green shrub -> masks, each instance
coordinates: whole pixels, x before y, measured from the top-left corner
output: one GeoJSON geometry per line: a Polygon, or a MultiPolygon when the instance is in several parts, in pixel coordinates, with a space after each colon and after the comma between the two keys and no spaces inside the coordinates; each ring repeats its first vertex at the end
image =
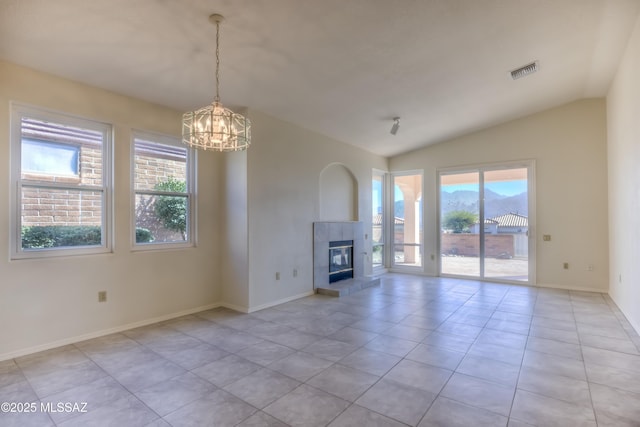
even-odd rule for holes
{"type": "Polygon", "coordinates": [[[92,246],[101,244],[101,227],[97,226],[31,226],[22,228],[22,249],[33,249],[57,247],[82,246],[92,246]]]}
{"type": "Polygon", "coordinates": [[[446,214],[443,220],[443,227],[453,231],[453,233],[468,233],[471,226],[476,223],[477,219],[477,215],[471,212],[465,211],[453,211],[446,214]]]}
{"type": "Polygon", "coordinates": [[[149,243],[153,241],[154,239],[152,233],[148,229],[142,228],[136,228],[136,243],[149,243]]]}
{"type": "Polygon", "coordinates": [[[23,227],[21,232],[22,242],[22,248],[24,249],[53,247],[55,242],[50,227],[40,227],[35,226],[31,227],[23,227]]]}
{"type": "MultiPolygon", "coordinates": [[[[186,233],[187,198],[175,196],[158,196],[155,205],[155,211],[156,215],[162,222],[164,227],[169,230],[180,232],[184,237],[186,233]]],[[[178,180],[170,176],[167,180],[156,184],[155,190],[167,191],[177,193],[186,193],[186,182],[178,180]]]]}
{"type": "MultiPolygon", "coordinates": [[[[96,246],[102,244],[101,235],[101,227],[97,226],[30,226],[22,228],[22,249],[37,249],[59,247],[88,246],[96,246]]],[[[149,230],[141,228],[136,228],[136,243],[147,243],[153,241],[153,236],[149,230]]]]}

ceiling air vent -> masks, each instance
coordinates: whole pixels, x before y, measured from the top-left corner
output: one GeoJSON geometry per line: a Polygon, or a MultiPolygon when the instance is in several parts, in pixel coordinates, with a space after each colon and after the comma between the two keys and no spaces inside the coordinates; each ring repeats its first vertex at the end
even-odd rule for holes
{"type": "Polygon", "coordinates": [[[511,72],[511,76],[513,80],[515,80],[524,77],[537,71],[538,69],[538,61],[536,61],[519,68],[512,71],[511,72]]]}

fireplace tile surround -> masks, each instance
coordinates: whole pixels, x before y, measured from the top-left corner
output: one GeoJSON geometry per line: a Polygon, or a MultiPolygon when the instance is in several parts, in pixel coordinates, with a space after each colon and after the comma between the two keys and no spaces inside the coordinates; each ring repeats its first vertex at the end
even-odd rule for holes
{"type": "Polygon", "coordinates": [[[314,244],[313,258],[314,262],[314,289],[319,293],[336,296],[347,295],[361,289],[379,284],[379,279],[373,279],[364,275],[364,268],[366,260],[366,253],[364,239],[364,227],[361,221],[348,221],[344,222],[334,221],[327,222],[314,222],[313,229],[314,236],[313,240],[314,244]],[[330,242],[347,240],[353,241],[353,278],[329,284],[329,250],[330,242]]]}

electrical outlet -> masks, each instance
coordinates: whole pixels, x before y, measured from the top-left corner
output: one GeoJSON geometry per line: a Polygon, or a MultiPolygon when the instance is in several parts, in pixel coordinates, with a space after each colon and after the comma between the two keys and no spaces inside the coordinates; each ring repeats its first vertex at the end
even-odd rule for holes
{"type": "Polygon", "coordinates": [[[275,276],[276,278],[276,280],[280,280],[280,272],[276,272],[275,276]]]}
{"type": "Polygon", "coordinates": [[[432,254],[431,253],[430,258],[432,261],[435,260],[435,256],[436,255],[432,254]]]}
{"type": "Polygon", "coordinates": [[[546,234],[544,235],[543,236],[543,241],[551,241],[551,235],[546,234]]]}
{"type": "Polygon", "coordinates": [[[99,291],[98,294],[98,302],[106,302],[107,300],[107,292],[105,291],[99,291]]]}
{"type": "Polygon", "coordinates": [[[293,269],[293,277],[297,277],[298,273],[298,270],[297,269],[293,269]]]}
{"type": "Polygon", "coordinates": [[[568,262],[564,262],[563,264],[563,268],[565,269],[569,269],[569,264],[568,262]]]}
{"type": "Polygon", "coordinates": [[[588,272],[589,271],[593,271],[594,269],[594,265],[590,263],[589,263],[587,267],[588,272]]]}

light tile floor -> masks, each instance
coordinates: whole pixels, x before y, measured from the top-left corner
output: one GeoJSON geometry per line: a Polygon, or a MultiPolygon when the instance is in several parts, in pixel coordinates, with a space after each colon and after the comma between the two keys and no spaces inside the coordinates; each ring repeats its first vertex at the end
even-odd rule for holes
{"type": "Polygon", "coordinates": [[[251,314],[243,314],[224,309],[212,310],[7,361],[0,362],[0,402],[14,402],[13,410],[34,401],[33,413],[0,413],[0,426],[286,426],[531,426],[640,426],[640,338],[607,295],[449,279],[390,274],[383,276],[381,286],[342,298],[312,296],[251,314]],[[86,413],[80,405],[86,401],[86,413]]]}

